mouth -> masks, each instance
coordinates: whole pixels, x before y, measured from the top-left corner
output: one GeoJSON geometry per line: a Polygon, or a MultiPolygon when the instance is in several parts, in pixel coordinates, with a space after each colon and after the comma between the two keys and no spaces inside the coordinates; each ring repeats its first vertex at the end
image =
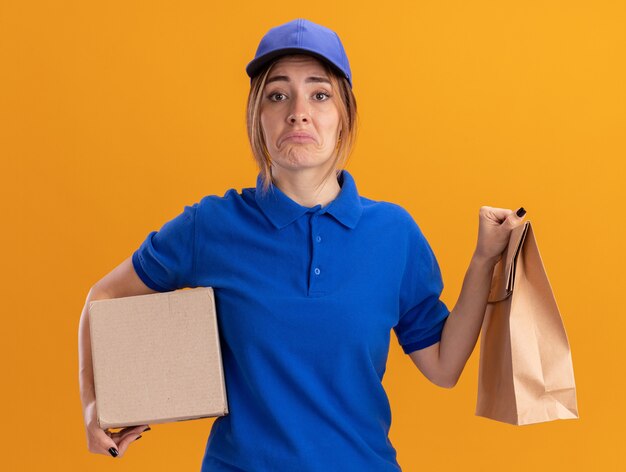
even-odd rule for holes
{"type": "Polygon", "coordinates": [[[314,139],[310,134],[302,132],[298,132],[296,133],[291,133],[287,135],[283,138],[283,142],[288,142],[286,141],[297,143],[305,143],[314,141],[314,139]]]}
{"type": "Polygon", "coordinates": [[[290,141],[288,142],[304,143],[313,141],[313,138],[309,136],[292,136],[284,139],[283,142],[290,141]]]}

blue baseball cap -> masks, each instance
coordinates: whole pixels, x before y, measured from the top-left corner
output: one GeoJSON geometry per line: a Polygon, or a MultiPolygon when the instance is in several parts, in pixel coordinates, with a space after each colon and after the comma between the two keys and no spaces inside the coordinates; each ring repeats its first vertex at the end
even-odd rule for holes
{"type": "Polygon", "coordinates": [[[352,89],[352,77],[348,59],[344,48],[339,37],[334,31],[305,19],[299,18],[270,29],[262,38],[257,49],[255,57],[246,67],[246,72],[251,79],[260,72],[268,64],[277,57],[288,54],[302,53],[309,54],[328,63],[346,77],[352,89]]]}

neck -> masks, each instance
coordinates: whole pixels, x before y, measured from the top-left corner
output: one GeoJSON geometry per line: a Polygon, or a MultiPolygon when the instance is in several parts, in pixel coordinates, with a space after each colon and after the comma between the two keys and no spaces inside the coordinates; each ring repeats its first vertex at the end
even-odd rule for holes
{"type": "Polygon", "coordinates": [[[317,169],[299,169],[295,171],[291,171],[283,169],[277,170],[273,167],[272,174],[274,185],[277,187],[290,198],[302,206],[309,208],[319,204],[323,207],[327,205],[335,199],[340,192],[341,188],[334,172],[322,183],[320,184],[324,174],[317,169]]]}

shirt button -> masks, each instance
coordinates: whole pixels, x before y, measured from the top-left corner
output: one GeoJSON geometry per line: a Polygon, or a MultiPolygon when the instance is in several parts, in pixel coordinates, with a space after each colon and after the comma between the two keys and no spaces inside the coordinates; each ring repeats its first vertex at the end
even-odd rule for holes
{"type": "Polygon", "coordinates": [[[315,268],[314,271],[316,275],[319,275],[320,274],[320,270],[319,268],[315,268]]]}
{"type": "Polygon", "coordinates": [[[316,240],[318,241],[316,242],[321,242],[322,239],[321,236],[317,236],[316,240]]]}

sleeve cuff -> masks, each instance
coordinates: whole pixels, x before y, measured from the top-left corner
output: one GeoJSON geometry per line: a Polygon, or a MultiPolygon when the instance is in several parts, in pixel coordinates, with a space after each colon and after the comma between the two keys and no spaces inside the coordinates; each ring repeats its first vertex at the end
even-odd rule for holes
{"type": "Polygon", "coordinates": [[[432,345],[440,341],[441,339],[442,331],[423,339],[416,342],[410,343],[402,346],[403,351],[407,354],[409,354],[414,351],[422,349],[432,345]]]}
{"type": "Polygon", "coordinates": [[[166,288],[161,286],[156,283],[151,279],[149,277],[142,267],[139,256],[138,251],[135,251],[132,255],[132,260],[133,266],[138,276],[143,282],[147,286],[153,290],[160,292],[165,292],[170,291],[166,288]]]}

